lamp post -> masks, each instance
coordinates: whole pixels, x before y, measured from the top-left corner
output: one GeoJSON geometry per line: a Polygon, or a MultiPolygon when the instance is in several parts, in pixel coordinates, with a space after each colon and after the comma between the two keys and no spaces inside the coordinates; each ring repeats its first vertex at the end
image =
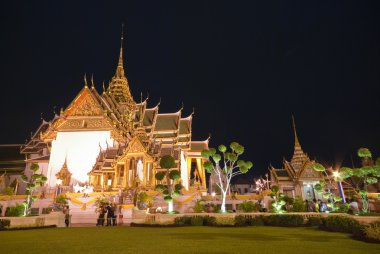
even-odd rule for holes
{"type": "Polygon", "coordinates": [[[339,192],[341,199],[342,197],[342,202],[343,204],[346,203],[345,197],[342,184],[340,180],[338,179],[340,179],[340,175],[338,171],[334,171],[333,174],[333,175],[335,178],[337,182],[339,192]]]}

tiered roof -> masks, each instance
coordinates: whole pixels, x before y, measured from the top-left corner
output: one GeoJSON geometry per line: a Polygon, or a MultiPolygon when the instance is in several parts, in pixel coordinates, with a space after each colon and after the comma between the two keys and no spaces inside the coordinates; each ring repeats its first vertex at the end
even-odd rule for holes
{"type": "MultiPolygon", "coordinates": [[[[121,153],[121,148],[126,148],[128,143],[136,136],[140,139],[151,155],[159,157],[163,155],[171,154],[179,161],[180,149],[193,150],[192,146],[197,147],[196,143],[192,144],[191,138],[192,128],[191,130],[193,113],[185,118],[182,115],[183,108],[174,113],[159,113],[159,108],[160,102],[150,109],[148,106],[148,97],[143,101],[136,103],[131,94],[127,77],[125,75],[123,60],[123,49],[121,45],[116,71],[106,90],[103,83],[103,91],[100,95],[94,85],[93,78],[91,78],[91,87],[88,86],[86,76],[84,78],[84,87],[72,102],[65,110],[61,110],[60,115],[55,117],[49,122],[44,121],[35,133],[30,141],[21,149],[21,153],[26,154],[34,154],[38,153],[55,139],[56,133],[60,131],[103,130],[110,130],[112,138],[118,142],[117,148],[108,147],[105,151],[100,151],[95,167],[100,167],[104,169],[110,168],[112,163],[121,153]]],[[[205,143],[200,140],[200,144],[203,148],[207,148],[208,141],[205,143]]],[[[121,40],[121,44],[123,43],[123,34],[121,40]]]]}
{"type": "Polygon", "coordinates": [[[293,125],[294,137],[295,141],[294,142],[294,150],[293,155],[290,161],[283,159],[283,168],[274,168],[271,164],[269,169],[273,176],[277,180],[290,181],[294,181],[299,179],[306,175],[310,178],[320,178],[321,174],[316,172],[312,170],[312,166],[316,161],[311,160],[306,153],[304,153],[300,144],[296,130],[294,118],[293,116],[293,125]]]}

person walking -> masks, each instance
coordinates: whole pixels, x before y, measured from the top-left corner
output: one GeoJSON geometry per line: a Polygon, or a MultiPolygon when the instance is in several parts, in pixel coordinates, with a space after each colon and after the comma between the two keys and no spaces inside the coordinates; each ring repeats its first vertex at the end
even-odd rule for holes
{"type": "Polygon", "coordinates": [[[65,223],[66,227],[69,227],[70,221],[70,211],[69,206],[66,206],[63,210],[63,212],[65,216],[65,223]]]}

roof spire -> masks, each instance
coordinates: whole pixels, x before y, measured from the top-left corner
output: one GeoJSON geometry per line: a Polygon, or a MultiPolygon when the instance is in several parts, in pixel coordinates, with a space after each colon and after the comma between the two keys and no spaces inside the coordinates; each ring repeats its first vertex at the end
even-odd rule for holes
{"type": "Polygon", "coordinates": [[[87,83],[86,72],[84,75],[84,83],[85,87],[88,87],[87,83]]]}
{"type": "Polygon", "coordinates": [[[124,28],[124,24],[122,24],[121,40],[120,43],[121,43],[120,48],[120,53],[117,67],[116,72],[108,86],[108,93],[111,94],[118,103],[126,103],[131,105],[135,103],[133,98],[131,94],[127,78],[125,75],[125,73],[123,65],[123,44],[124,34],[123,32],[124,28]]]}
{"type": "Polygon", "coordinates": [[[300,147],[300,145],[296,130],[295,121],[294,115],[292,115],[293,127],[294,133],[295,143],[295,147],[300,147]]]}
{"type": "Polygon", "coordinates": [[[122,23],[121,39],[120,44],[120,51],[118,64],[117,68],[116,75],[117,76],[121,77],[124,76],[123,59],[123,37],[124,23],[122,23]]]}

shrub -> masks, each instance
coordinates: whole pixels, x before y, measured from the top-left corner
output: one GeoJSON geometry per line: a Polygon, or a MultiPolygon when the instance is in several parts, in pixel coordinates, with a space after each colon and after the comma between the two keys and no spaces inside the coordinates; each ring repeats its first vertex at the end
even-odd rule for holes
{"type": "Polygon", "coordinates": [[[6,228],[4,227],[9,227],[10,225],[10,220],[4,219],[0,219],[0,230],[6,228]]]}
{"type": "Polygon", "coordinates": [[[372,222],[374,223],[370,223],[368,226],[364,227],[364,230],[365,240],[367,240],[375,242],[380,242],[380,222],[372,222]]]}
{"type": "Polygon", "coordinates": [[[247,226],[249,225],[249,221],[251,216],[242,215],[239,215],[235,216],[235,226],[247,226]]]}
{"type": "Polygon", "coordinates": [[[252,201],[245,201],[241,203],[238,206],[238,210],[241,210],[245,212],[250,212],[257,211],[261,208],[260,207],[257,203],[255,203],[252,201]]]}
{"type": "Polygon", "coordinates": [[[343,213],[348,213],[349,209],[349,204],[345,203],[346,204],[341,204],[338,209],[338,212],[343,213]]]}
{"type": "Polygon", "coordinates": [[[304,224],[304,220],[302,215],[271,215],[267,216],[262,217],[264,221],[264,225],[273,226],[301,226],[304,224]]]}
{"type": "Polygon", "coordinates": [[[304,201],[299,197],[296,197],[293,202],[293,206],[292,211],[295,212],[305,212],[306,210],[304,201]]]}
{"type": "Polygon", "coordinates": [[[194,216],[192,217],[191,218],[191,225],[194,226],[203,226],[204,218],[201,216],[194,216]]]}
{"type": "Polygon", "coordinates": [[[216,219],[215,217],[211,216],[205,216],[203,222],[204,225],[207,226],[215,226],[217,224],[216,219]]]}
{"type": "Polygon", "coordinates": [[[220,217],[216,217],[216,225],[219,226],[233,226],[235,223],[235,219],[232,217],[226,217],[222,216],[220,217]]]}
{"type": "Polygon", "coordinates": [[[174,224],[177,225],[183,226],[186,225],[191,225],[191,217],[186,216],[182,216],[180,217],[176,217],[174,220],[174,224]]]}
{"type": "Polygon", "coordinates": [[[322,222],[322,218],[318,216],[312,216],[314,217],[309,217],[306,223],[307,226],[312,226],[310,227],[319,226],[324,222],[322,222]]]}
{"type": "Polygon", "coordinates": [[[248,220],[249,225],[254,226],[264,226],[264,223],[263,216],[252,216],[249,220],[249,222],[248,220]]]}
{"type": "Polygon", "coordinates": [[[329,231],[337,232],[350,233],[354,233],[354,232],[360,225],[356,220],[345,216],[330,216],[321,221],[324,223],[319,227],[322,229],[329,231]]]}
{"type": "Polygon", "coordinates": [[[15,206],[11,206],[6,208],[5,215],[7,217],[18,217],[23,215],[25,210],[25,206],[22,204],[16,204],[15,206]]]}
{"type": "Polygon", "coordinates": [[[201,203],[202,201],[203,200],[200,199],[196,200],[196,201],[193,207],[193,211],[196,213],[201,213],[205,211],[205,205],[201,203]]]}

